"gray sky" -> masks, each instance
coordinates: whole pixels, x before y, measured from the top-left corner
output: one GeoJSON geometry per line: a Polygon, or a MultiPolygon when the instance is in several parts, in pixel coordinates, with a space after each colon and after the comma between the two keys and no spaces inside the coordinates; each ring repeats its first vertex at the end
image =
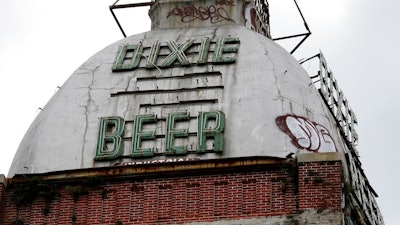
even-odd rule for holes
{"type": "MultiPolygon", "coordinates": [[[[358,119],[359,144],[358,149],[364,169],[371,184],[379,195],[377,200],[387,225],[400,224],[397,204],[400,200],[397,190],[400,183],[397,165],[400,152],[397,146],[398,135],[397,128],[400,124],[400,99],[400,77],[397,70],[400,34],[400,0],[297,0],[313,33],[294,55],[297,59],[306,58],[315,54],[321,50],[358,119]]],[[[114,0],[57,1],[43,0],[3,0],[0,9],[0,90],[2,127],[0,134],[2,145],[0,161],[0,174],[7,174],[14,154],[24,134],[39,111],[38,107],[43,107],[55,92],[77,68],[91,56],[108,45],[122,38],[121,34],[108,9],[114,0]]],[[[271,29],[274,37],[305,32],[292,0],[269,0],[271,9],[271,29]]],[[[150,21],[146,15],[146,9],[123,9],[115,11],[128,35],[139,33],[150,29],[150,21]]],[[[285,47],[289,47],[290,43],[282,43],[285,47]]]]}

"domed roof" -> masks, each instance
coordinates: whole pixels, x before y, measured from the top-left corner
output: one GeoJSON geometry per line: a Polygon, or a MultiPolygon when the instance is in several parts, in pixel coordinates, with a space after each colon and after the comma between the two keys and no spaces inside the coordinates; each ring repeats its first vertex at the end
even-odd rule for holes
{"type": "Polygon", "coordinates": [[[306,72],[288,52],[266,37],[237,24],[215,27],[160,29],[128,37],[109,46],[97,53],[76,70],[35,119],[22,140],[9,171],[9,177],[18,174],[35,173],[130,164],[171,162],[186,160],[200,160],[256,156],[285,158],[288,154],[303,151],[338,151],[340,141],[333,119],[306,72]]]}

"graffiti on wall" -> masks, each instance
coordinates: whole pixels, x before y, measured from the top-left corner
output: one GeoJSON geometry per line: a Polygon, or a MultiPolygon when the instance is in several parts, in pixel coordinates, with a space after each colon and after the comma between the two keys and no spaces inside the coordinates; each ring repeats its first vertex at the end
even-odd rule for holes
{"type": "Polygon", "coordinates": [[[311,121],[308,119],[300,116],[292,115],[284,115],[276,118],[276,123],[281,130],[291,137],[293,144],[299,148],[305,149],[309,151],[316,152],[335,152],[336,148],[335,144],[328,130],[323,126],[311,121]]]}
{"type": "Polygon", "coordinates": [[[231,6],[235,6],[235,2],[232,0],[217,0],[215,1],[216,5],[222,5],[231,6]]]}
{"type": "MultiPolygon", "coordinates": [[[[234,21],[231,17],[226,9],[220,6],[213,5],[205,6],[206,7],[191,5],[187,5],[183,6],[176,6],[168,13],[167,18],[171,16],[176,16],[180,17],[181,21],[182,22],[186,23],[191,22],[195,20],[200,20],[202,21],[209,20],[211,24],[217,23],[223,21],[229,21],[234,22],[234,21]]],[[[224,2],[224,4],[228,4],[228,2],[224,2]]]]}
{"type": "Polygon", "coordinates": [[[244,14],[245,20],[245,24],[247,28],[255,31],[265,36],[270,37],[269,26],[269,22],[268,7],[266,6],[261,9],[252,4],[247,4],[245,7],[244,14]],[[265,12],[263,11],[261,10],[265,10],[265,12]]]}

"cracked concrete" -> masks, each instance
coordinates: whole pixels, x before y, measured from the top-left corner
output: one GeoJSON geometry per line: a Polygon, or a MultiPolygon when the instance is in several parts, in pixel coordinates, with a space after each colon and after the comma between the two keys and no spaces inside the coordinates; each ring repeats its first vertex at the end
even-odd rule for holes
{"type": "MultiPolygon", "coordinates": [[[[257,156],[284,157],[289,153],[299,151],[275,123],[275,118],[284,114],[292,114],[315,117],[314,121],[331,129],[331,121],[326,119],[329,112],[324,108],[316,90],[310,92],[310,78],[293,57],[282,48],[267,38],[240,25],[229,26],[171,30],[167,32],[156,30],[132,36],[115,43],[101,51],[86,62],[77,70],[49,102],[33,123],[21,143],[9,175],[17,173],[35,172],[39,173],[59,170],[88,168],[112,165],[116,161],[104,162],[94,161],[97,142],[98,126],[100,117],[118,116],[130,121],[139,113],[155,113],[160,119],[165,113],[187,111],[193,116],[192,131],[196,132],[197,116],[198,112],[219,110],[225,112],[224,150],[222,154],[205,154],[197,156],[203,159],[257,156]],[[180,43],[189,38],[198,39],[203,35],[209,37],[214,41],[218,38],[232,36],[239,38],[237,53],[225,53],[235,57],[235,62],[230,64],[214,64],[210,61],[204,65],[192,64],[186,67],[176,65],[162,70],[159,77],[170,77],[166,79],[158,79],[155,84],[145,84],[151,89],[179,88],[180,77],[172,78],[178,75],[184,75],[189,73],[207,77],[206,72],[221,71],[221,79],[211,79],[199,78],[199,85],[195,82],[184,82],[187,89],[203,86],[211,87],[216,85],[223,87],[217,90],[209,89],[180,92],[175,94],[170,92],[129,93],[111,96],[111,93],[137,91],[137,77],[153,77],[156,69],[139,68],[124,72],[113,72],[111,68],[120,45],[125,44],[152,43],[157,40],[164,44],[169,40],[176,40],[180,43]],[[176,96],[181,101],[190,101],[216,99],[216,103],[189,105],[176,105],[176,96]],[[41,165],[28,172],[23,166],[41,165]],[[154,102],[160,105],[152,106],[154,102]],[[264,48],[264,52],[258,51],[264,48]],[[175,103],[169,106],[169,102],[175,103]]],[[[132,130],[126,130],[124,137],[126,152],[130,151],[132,130]]],[[[165,122],[160,120],[156,128],[159,135],[165,135],[165,122]]],[[[161,140],[157,140],[157,148],[162,152],[164,147],[161,140]]],[[[215,42],[213,42],[208,57],[212,58],[215,42]]],[[[130,161],[136,159],[124,158],[121,161],[130,161]]],[[[193,157],[188,154],[180,157],[193,157]]],[[[154,157],[163,158],[162,154],[154,157]]],[[[340,139],[334,136],[336,142],[340,139]]],[[[337,133],[330,130],[331,134],[337,133]]]]}
{"type": "Polygon", "coordinates": [[[85,108],[85,112],[84,112],[86,123],[83,134],[83,141],[81,151],[81,165],[80,165],[83,169],[84,165],[85,146],[87,142],[87,132],[89,124],[88,117],[89,117],[88,112],[89,114],[89,107],[90,109],[92,102],[95,106],[95,103],[91,95],[91,89],[95,81],[95,74],[98,69],[101,66],[97,66],[94,70],[91,70],[91,81],[87,88],[88,89],[87,94],[87,101],[85,106],[81,106],[85,108]]]}
{"type": "Polygon", "coordinates": [[[275,79],[276,88],[278,95],[278,97],[273,99],[276,100],[280,100],[281,102],[282,113],[284,111],[283,108],[284,101],[283,103],[283,97],[281,93],[278,81],[277,71],[276,70],[275,65],[273,61],[274,60],[270,58],[269,53],[267,48],[265,51],[265,54],[272,66],[272,73],[275,79]]]}

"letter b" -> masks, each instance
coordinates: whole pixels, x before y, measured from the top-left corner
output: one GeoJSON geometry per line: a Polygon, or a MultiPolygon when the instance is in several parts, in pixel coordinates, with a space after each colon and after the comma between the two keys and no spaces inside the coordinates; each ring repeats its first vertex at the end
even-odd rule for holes
{"type": "Polygon", "coordinates": [[[100,121],[99,135],[98,136],[96,152],[95,160],[110,160],[118,158],[121,154],[122,150],[122,135],[124,131],[124,124],[125,122],[123,118],[117,117],[103,117],[100,121]],[[109,143],[112,143],[112,149],[108,149],[109,143]]]}

